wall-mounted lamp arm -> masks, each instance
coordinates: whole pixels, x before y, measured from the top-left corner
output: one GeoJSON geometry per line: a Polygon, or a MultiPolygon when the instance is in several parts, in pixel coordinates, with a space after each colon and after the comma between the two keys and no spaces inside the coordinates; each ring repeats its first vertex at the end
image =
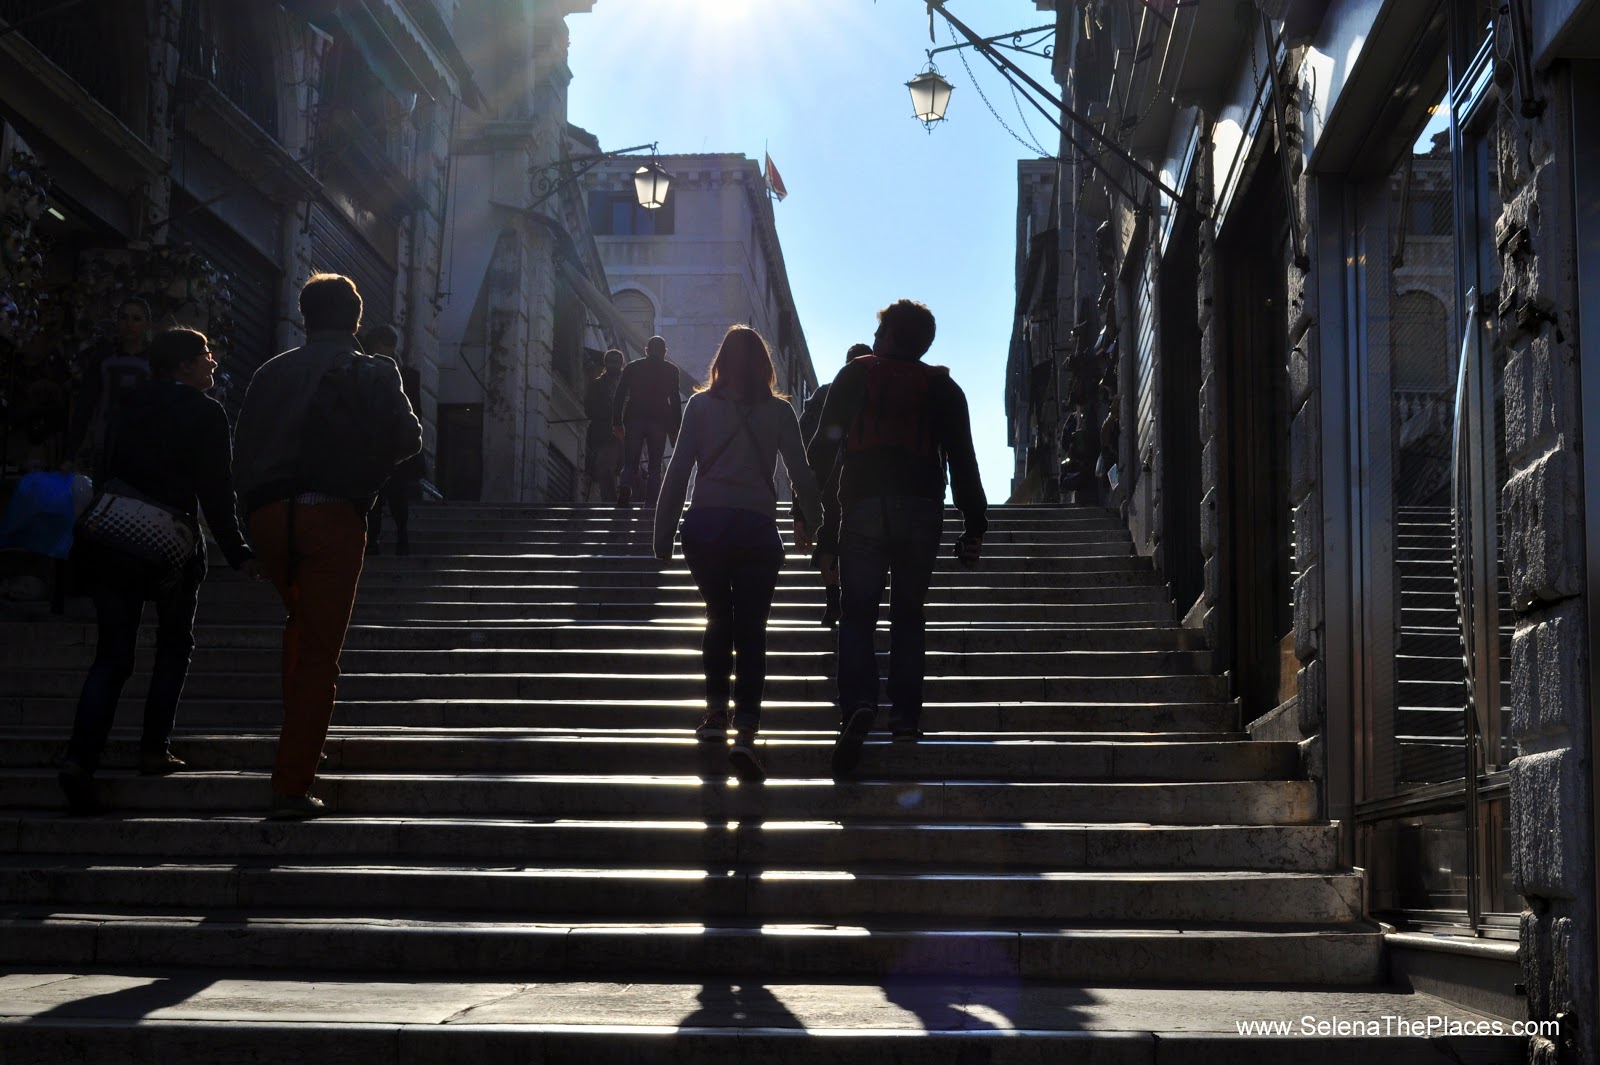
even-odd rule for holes
{"type": "Polygon", "coordinates": [[[529,169],[533,201],[528,205],[529,209],[537,208],[599,164],[618,157],[647,150],[654,154],[657,149],[657,143],[649,143],[597,154],[571,157],[529,169]]]}

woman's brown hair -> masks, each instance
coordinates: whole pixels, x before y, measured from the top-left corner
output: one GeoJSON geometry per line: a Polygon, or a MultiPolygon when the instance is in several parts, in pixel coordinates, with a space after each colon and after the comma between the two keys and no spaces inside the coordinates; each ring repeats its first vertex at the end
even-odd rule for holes
{"type": "Polygon", "coordinates": [[[729,327],[710,366],[708,383],[705,391],[746,402],[755,402],[769,397],[787,399],[777,388],[777,375],[767,344],[757,331],[746,325],[737,324],[729,327]]]}

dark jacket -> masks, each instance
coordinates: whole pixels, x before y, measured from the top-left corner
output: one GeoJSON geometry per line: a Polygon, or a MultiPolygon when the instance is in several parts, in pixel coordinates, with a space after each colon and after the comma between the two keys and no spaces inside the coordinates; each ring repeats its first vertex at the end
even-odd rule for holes
{"type": "Polygon", "coordinates": [[[585,393],[584,404],[585,414],[588,419],[586,442],[590,449],[602,446],[612,438],[612,422],[615,396],[623,371],[608,371],[588,382],[585,393]]]}
{"type": "Polygon", "coordinates": [[[831,384],[823,383],[806,399],[799,421],[803,441],[808,448],[821,420],[821,416],[831,384]]]}
{"type": "Polygon", "coordinates": [[[619,427],[631,423],[644,423],[666,427],[675,434],[682,417],[681,374],[677,366],[665,358],[648,357],[630,363],[624,368],[613,399],[612,424],[619,427]]]}
{"type": "Polygon", "coordinates": [[[131,392],[125,399],[114,427],[115,444],[107,460],[107,483],[119,480],[146,498],[166,505],[195,518],[202,511],[212,534],[231,566],[237,569],[253,556],[240,529],[230,468],[230,434],[226,416],[220,404],[190,386],[171,381],[150,381],[131,392]]]}
{"type": "Polygon", "coordinates": [[[928,366],[925,420],[934,445],[925,456],[899,447],[840,448],[857,426],[866,397],[868,377],[880,356],[863,356],[846,365],[835,378],[827,394],[817,430],[808,445],[808,460],[821,484],[828,484],[836,462],[842,462],[837,481],[839,506],[877,496],[904,495],[943,500],[946,487],[945,471],[948,466],[954,503],[963,513],[966,535],[982,538],[987,528],[987,504],[978,469],[965,395],[943,367],[928,366]]]}
{"type": "MultiPolygon", "coordinates": [[[[264,505],[294,496],[302,436],[307,413],[322,377],[342,353],[357,351],[353,334],[330,330],[310,333],[306,344],[276,356],[255,371],[240,411],[236,428],[234,475],[246,515],[264,505]]],[[[388,375],[384,396],[393,415],[394,437],[388,444],[396,465],[422,450],[422,429],[404,393],[399,372],[388,375]]],[[[370,505],[352,501],[361,510],[370,505]]]]}

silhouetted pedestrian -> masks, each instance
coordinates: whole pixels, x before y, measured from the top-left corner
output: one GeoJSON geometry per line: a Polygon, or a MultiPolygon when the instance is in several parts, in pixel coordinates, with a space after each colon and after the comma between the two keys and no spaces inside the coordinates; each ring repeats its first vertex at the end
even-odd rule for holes
{"type": "MultiPolygon", "coordinates": [[[[409,555],[409,504],[421,481],[427,474],[426,460],[420,451],[395,466],[367,514],[367,554],[377,555],[382,553],[383,512],[386,508],[396,525],[396,553],[402,556],[409,555]]],[[[415,368],[409,365],[398,356],[399,332],[391,325],[378,325],[361,336],[361,348],[369,355],[386,359],[395,364],[400,375],[404,393],[414,412],[419,411],[420,376],[415,368]]]]}
{"type": "Polygon", "coordinates": [[[692,502],[680,530],[684,556],[707,607],[707,624],[702,645],[707,710],[695,734],[704,742],[724,742],[729,724],[730,677],[737,656],[737,678],[732,688],[734,739],[728,756],[741,780],[760,781],[766,776],[755,749],[764,685],[766,627],[784,551],[776,523],[775,458],[782,457],[795,493],[794,529],[797,548],[806,549],[819,516],[816,482],[807,464],[794,410],[776,390],[777,375],[764,339],[747,325],[729,328],[710,367],[708,387],[688,402],[681,436],[668,467],[654,521],[655,557],[668,560],[691,472],[696,471],[692,502]]]}
{"type": "Polygon", "coordinates": [[[361,354],[356,339],[363,304],[354,282],[339,274],[316,274],[303,287],[299,300],[307,343],[274,357],[255,372],[239,414],[234,472],[257,552],[287,611],[283,663],[284,717],[271,784],[270,817],[307,818],[322,813],[324,802],[310,794],[334,707],[340,658],[362,568],[366,537],[364,518],[385,478],[397,463],[421,450],[421,426],[406,398],[394,364],[361,354]]]}
{"type": "Polygon", "coordinates": [[[662,459],[667,441],[675,442],[682,416],[681,373],[678,367],[666,359],[667,345],[663,337],[653,336],[647,341],[645,358],[629,364],[624,368],[614,396],[612,419],[614,435],[623,442],[623,465],[617,502],[620,507],[630,507],[642,449],[647,451],[649,464],[645,492],[645,504],[654,506],[659,489],[662,459]]]}
{"type": "Polygon", "coordinates": [[[890,580],[890,728],[896,742],[920,740],[925,648],[924,606],[942,534],[947,465],[956,504],[965,518],[965,532],[956,542],[957,555],[966,566],[977,565],[986,528],[986,503],[974,451],[965,396],[945,368],[921,363],[937,330],[933,314],[921,303],[901,299],[880,311],[872,355],[856,359],[840,371],[829,392],[808,457],[821,482],[827,483],[838,464],[838,496],[841,514],[837,543],[821,542],[824,556],[836,547],[842,588],[842,610],[838,641],[838,685],[842,724],[832,760],[836,776],[854,769],[877,708],[879,683],[872,639],[886,583],[890,580]]]}
{"type": "Polygon", "coordinates": [[[79,469],[98,481],[105,476],[105,461],[120,404],[151,377],[147,351],[152,327],[150,307],[142,298],[130,297],[119,305],[116,321],[116,337],[91,351],[79,394],[75,399],[68,435],[67,454],[74,457],[79,469]]]}
{"type": "MultiPolygon", "coordinates": [[[[825,608],[820,624],[830,627],[838,622],[840,615],[840,587],[836,556],[829,553],[829,564],[825,565],[820,551],[812,558],[823,576],[825,592],[825,608]]],[[[830,383],[824,383],[807,399],[800,421],[803,439],[809,447],[820,423],[822,410],[830,389],[830,383]]],[[[835,476],[821,486],[822,514],[822,527],[835,530],[830,541],[836,540],[839,517],[837,498],[837,471],[839,467],[836,463],[834,469],[835,476]]],[[[858,357],[873,353],[869,345],[857,343],[848,348],[845,358],[846,366],[858,357]]]]}
{"type": "Polygon", "coordinates": [[[168,561],[154,562],[140,552],[145,543],[113,543],[93,538],[90,525],[80,530],[74,553],[92,586],[98,626],[96,652],[79,698],[72,733],[58,779],[72,809],[83,812],[95,809],[93,781],[124,685],[133,671],[137,638],[146,601],[155,601],[157,618],[155,654],[146,697],[138,766],[143,775],[165,775],[186,767],[170,750],[169,744],[194,645],[193,625],[200,588],[207,568],[204,539],[198,533],[197,514],[200,510],[230,565],[257,579],[261,572],[240,530],[230,468],[229,424],[221,406],[203,393],[213,386],[216,365],[204,334],[180,327],[158,333],[147,350],[151,378],[126,396],[114,424],[114,447],[106,456],[102,504],[119,495],[145,520],[115,522],[114,536],[144,541],[145,534],[125,532],[129,527],[161,524],[179,544],[168,561]],[[190,544],[185,558],[179,541],[190,544]]]}
{"type": "Polygon", "coordinates": [[[617,440],[612,430],[612,414],[615,395],[621,379],[626,360],[623,352],[613,348],[604,353],[602,372],[588,383],[585,394],[585,413],[589,420],[586,435],[586,471],[589,483],[584,499],[598,491],[600,502],[615,502],[617,498],[617,481],[621,464],[622,442],[617,440]]]}

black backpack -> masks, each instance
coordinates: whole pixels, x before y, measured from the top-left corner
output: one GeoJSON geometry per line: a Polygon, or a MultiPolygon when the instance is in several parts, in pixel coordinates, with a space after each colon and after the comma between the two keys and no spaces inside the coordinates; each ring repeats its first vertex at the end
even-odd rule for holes
{"type": "Polygon", "coordinates": [[[298,491],[320,493],[369,505],[394,470],[394,449],[401,412],[396,409],[393,395],[396,371],[391,362],[352,352],[337,355],[332,366],[322,375],[305,416],[296,473],[298,491]]]}

